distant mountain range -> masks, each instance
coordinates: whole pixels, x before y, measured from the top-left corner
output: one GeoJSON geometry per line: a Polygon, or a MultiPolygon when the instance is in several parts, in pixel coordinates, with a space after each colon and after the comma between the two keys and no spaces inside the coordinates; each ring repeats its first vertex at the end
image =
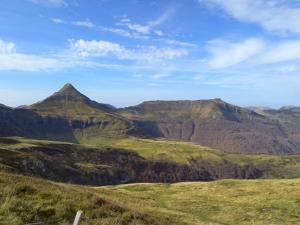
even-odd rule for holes
{"type": "Polygon", "coordinates": [[[112,136],[129,135],[176,140],[188,141],[215,148],[232,153],[242,153],[291,154],[300,154],[300,108],[294,107],[285,107],[277,110],[259,107],[244,108],[229,104],[219,99],[191,101],[150,101],[131,107],[117,109],[109,105],[95,102],[82,94],[70,84],[66,84],[63,88],[44,100],[32,105],[19,108],[11,108],[0,104],[0,136],[20,136],[39,139],[66,141],[77,143],[87,143],[105,136],[112,136]]]}

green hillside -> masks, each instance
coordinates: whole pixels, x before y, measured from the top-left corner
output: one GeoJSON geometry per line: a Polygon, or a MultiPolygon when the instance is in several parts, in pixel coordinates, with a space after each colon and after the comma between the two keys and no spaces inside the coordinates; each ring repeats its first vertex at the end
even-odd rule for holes
{"type": "Polygon", "coordinates": [[[300,224],[300,180],[253,180],[249,181],[243,180],[227,180],[204,183],[200,182],[194,183],[160,184],[136,184],[116,186],[108,186],[95,188],[87,186],[77,186],[66,184],[49,182],[49,181],[15,175],[0,173],[0,220],[2,225],[23,225],[24,223],[42,221],[47,225],[66,224],[71,224],[74,216],[79,209],[84,211],[84,217],[81,224],[102,225],[106,224],[115,225],[120,224],[124,225],[129,224],[135,225],[152,224],[163,225],[167,224],[182,225],[215,225],[219,224],[234,225],[246,225],[255,224],[259,225],[274,224],[282,225],[289,224],[300,224]]]}

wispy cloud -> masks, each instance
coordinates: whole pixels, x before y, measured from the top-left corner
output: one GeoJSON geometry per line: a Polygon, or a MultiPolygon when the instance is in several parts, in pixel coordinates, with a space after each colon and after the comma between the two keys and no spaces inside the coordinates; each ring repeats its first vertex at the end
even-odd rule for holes
{"type": "Polygon", "coordinates": [[[162,36],[165,34],[160,30],[155,28],[157,27],[164,23],[166,21],[172,16],[175,11],[176,10],[172,7],[170,8],[169,8],[160,16],[154,20],[148,22],[144,24],[141,24],[133,22],[132,20],[126,17],[121,19],[117,24],[118,25],[127,27],[128,29],[145,35],[154,34],[159,35],[157,36],[162,36]]]}
{"type": "Polygon", "coordinates": [[[59,7],[68,6],[67,2],[64,0],[31,0],[32,3],[33,1],[33,3],[48,7],[59,7]]]}
{"type": "Polygon", "coordinates": [[[171,74],[169,73],[157,73],[153,75],[152,74],[151,78],[157,80],[165,78],[171,76],[171,74]]]}
{"type": "Polygon", "coordinates": [[[85,19],[85,20],[78,21],[74,21],[72,24],[76,26],[78,26],[90,28],[94,28],[95,26],[89,19],[85,19]]]}
{"type": "Polygon", "coordinates": [[[281,43],[280,42],[277,44],[270,47],[269,51],[268,51],[264,54],[262,58],[263,62],[268,63],[273,63],[284,62],[289,61],[300,60],[300,41],[296,40],[298,41],[285,41],[281,43]]]}
{"type": "Polygon", "coordinates": [[[51,18],[51,21],[57,24],[62,24],[67,23],[65,21],[59,18],[51,18]]]}
{"type": "Polygon", "coordinates": [[[136,32],[132,32],[124,29],[108,27],[98,26],[99,30],[112,33],[117,35],[129,38],[136,39],[149,39],[149,36],[141,34],[136,32]]]}
{"type": "Polygon", "coordinates": [[[121,36],[133,39],[149,39],[149,36],[147,35],[143,35],[142,33],[131,31],[132,30],[123,29],[112,27],[99,26],[94,23],[89,19],[74,21],[66,21],[62,19],[58,18],[51,18],[50,20],[55,23],[58,24],[64,24],[76,26],[80,27],[84,27],[97,30],[111,33],[121,36]]]}
{"type": "Polygon", "coordinates": [[[207,63],[211,68],[219,69],[229,67],[243,62],[257,54],[263,49],[264,45],[263,41],[259,39],[251,38],[252,39],[247,39],[240,42],[231,42],[226,40],[218,39],[210,41],[206,47],[211,56],[211,57],[207,59],[207,63]]]}
{"type": "Polygon", "coordinates": [[[123,18],[125,19],[121,19],[119,23],[116,24],[118,25],[122,25],[126,26],[131,30],[144,34],[149,34],[150,32],[151,27],[148,25],[142,25],[134,23],[129,19],[127,18],[123,18]]]}
{"type": "Polygon", "coordinates": [[[250,38],[245,40],[237,41],[229,41],[225,39],[219,39],[213,40],[208,42],[206,48],[208,52],[208,57],[202,60],[205,64],[214,69],[222,69],[242,64],[244,67],[263,66],[270,66],[270,64],[276,65],[282,67],[286,67],[282,64],[299,62],[300,58],[300,40],[293,40],[272,42],[257,38],[250,38]]]}
{"type": "Polygon", "coordinates": [[[165,43],[169,45],[174,45],[186,47],[198,47],[198,45],[197,44],[184,41],[173,39],[166,38],[162,38],[157,40],[162,41],[165,43]]]}
{"type": "Polygon", "coordinates": [[[272,32],[287,33],[291,33],[300,34],[300,7],[297,7],[289,1],[275,0],[225,0],[197,0],[201,3],[206,3],[210,5],[216,6],[234,18],[243,21],[258,24],[267,30],[272,32]]]}
{"type": "Polygon", "coordinates": [[[40,55],[25,54],[17,52],[16,46],[15,43],[11,42],[5,42],[1,40],[0,41],[0,70],[5,70],[28,71],[36,71],[52,69],[57,69],[61,68],[62,64],[63,63],[59,60],[55,58],[39,56],[40,55]]]}

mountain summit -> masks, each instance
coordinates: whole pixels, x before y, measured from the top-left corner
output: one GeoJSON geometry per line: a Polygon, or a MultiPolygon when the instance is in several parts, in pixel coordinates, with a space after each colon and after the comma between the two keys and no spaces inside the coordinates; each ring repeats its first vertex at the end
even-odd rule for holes
{"type": "Polygon", "coordinates": [[[72,84],[68,83],[66,84],[57,92],[56,92],[57,94],[72,95],[78,95],[82,96],[82,95],[72,84]]]}
{"type": "Polygon", "coordinates": [[[53,94],[49,97],[42,101],[32,105],[28,107],[28,108],[33,110],[38,113],[44,116],[61,116],[68,119],[79,119],[91,117],[97,117],[106,113],[110,113],[113,111],[113,107],[109,105],[105,104],[98,103],[91,100],[87,97],[78,91],[72,84],[68,83],[69,84],[64,85],[61,89],[53,94]]]}

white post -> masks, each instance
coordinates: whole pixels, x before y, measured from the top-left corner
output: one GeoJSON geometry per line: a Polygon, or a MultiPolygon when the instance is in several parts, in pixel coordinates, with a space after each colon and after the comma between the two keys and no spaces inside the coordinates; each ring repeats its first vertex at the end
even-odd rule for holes
{"type": "Polygon", "coordinates": [[[73,223],[73,225],[79,225],[80,220],[82,216],[82,212],[83,213],[81,210],[77,212],[75,219],[73,223]]]}

